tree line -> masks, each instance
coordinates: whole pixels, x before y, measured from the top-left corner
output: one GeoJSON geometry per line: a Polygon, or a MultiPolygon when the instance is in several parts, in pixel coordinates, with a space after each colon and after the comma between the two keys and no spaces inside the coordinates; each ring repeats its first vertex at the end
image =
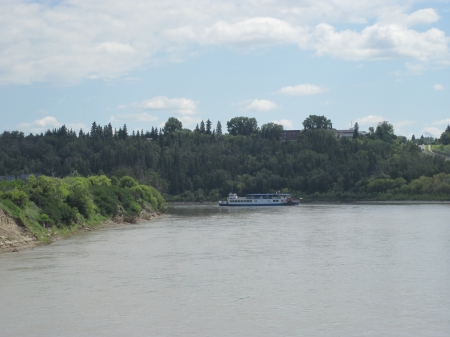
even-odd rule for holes
{"type": "MultiPolygon", "coordinates": [[[[430,178],[440,173],[450,174],[450,162],[438,157],[423,155],[415,143],[405,137],[395,135],[391,123],[383,122],[370,129],[368,135],[363,137],[356,131],[353,138],[337,138],[331,130],[332,124],[326,117],[310,115],[304,122],[304,129],[296,141],[280,141],[283,126],[269,122],[259,127],[255,118],[235,117],[226,123],[227,133],[222,133],[222,125],[219,121],[214,126],[209,119],[193,130],[185,129],[178,119],[171,117],[161,129],[152,127],[149,131],[133,131],[130,135],[125,125],[116,131],[110,124],[103,127],[94,122],[89,132],[68,130],[65,126],[41,134],[25,136],[22,132],[4,132],[0,138],[0,175],[28,173],[39,173],[56,177],[101,175],[121,177],[130,175],[140,183],[154,186],[170,200],[218,200],[232,191],[239,194],[271,192],[281,190],[292,192],[298,195],[331,194],[336,195],[369,193],[361,188],[370,185],[371,179],[403,179],[406,185],[423,176],[430,178]]],[[[415,190],[404,191],[408,193],[420,193],[415,190]]]]}

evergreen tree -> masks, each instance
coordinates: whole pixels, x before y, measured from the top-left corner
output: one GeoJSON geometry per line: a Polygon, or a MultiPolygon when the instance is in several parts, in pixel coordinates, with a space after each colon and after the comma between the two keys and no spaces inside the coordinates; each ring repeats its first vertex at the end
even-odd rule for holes
{"type": "Polygon", "coordinates": [[[123,131],[122,139],[127,139],[128,135],[127,128],[126,124],[124,124],[123,128],[122,132],[123,131]]]}
{"type": "Polygon", "coordinates": [[[96,135],[97,129],[97,125],[95,121],[92,124],[90,133],[91,137],[94,137],[96,135]]]}
{"type": "Polygon", "coordinates": [[[205,125],[204,121],[202,120],[200,124],[200,133],[204,133],[206,132],[205,125]]]}
{"type": "Polygon", "coordinates": [[[222,126],[220,121],[218,121],[216,127],[216,133],[218,136],[222,135],[222,126]]]}
{"type": "Polygon", "coordinates": [[[357,139],[359,136],[359,125],[356,121],[354,125],[354,130],[352,138],[355,139],[357,139]]]}
{"type": "Polygon", "coordinates": [[[212,124],[210,120],[208,119],[206,123],[206,134],[211,134],[211,126],[212,124]]]}

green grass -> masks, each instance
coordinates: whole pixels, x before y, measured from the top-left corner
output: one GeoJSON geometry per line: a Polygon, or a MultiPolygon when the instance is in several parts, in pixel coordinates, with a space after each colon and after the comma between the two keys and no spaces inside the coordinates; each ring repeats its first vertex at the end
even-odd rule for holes
{"type": "Polygon", "coordinates": [[[450,156],[450,145],[446,145],[440,144],[442,145],[432,145],[432,151],[443,155],[450,156]]]}
{"type": "Polygon", "coordinates": [[[430,145],[425,145],[425,151],[428,153],[432,154],[432,151],[430,149],[430,145]]]}

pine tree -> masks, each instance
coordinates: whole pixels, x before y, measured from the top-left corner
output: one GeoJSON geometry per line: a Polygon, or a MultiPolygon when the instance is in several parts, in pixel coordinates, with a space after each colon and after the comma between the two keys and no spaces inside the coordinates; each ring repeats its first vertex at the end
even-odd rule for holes
{"type": "Polygon", "coordinates": [[[211,134],[211,124],[212,124],[210,120],[208,119],[206,123],[206,134],[211,134]]]}
{"type": "Polygon", "coordinates": [[[222,128],[221,123],[222,122],[218,121],[216,127],[216,133],[218,136],[222,135],[222,128]]]}
{"type": "Polygon", "coordinates": [[[127,127],[125,123],[123,127],[123,132],[122,139],[127,139],[128,136],[127,127]]]}
{"type": "Polygon", "coordinates": [[[91,137],[95,136],[97,132],[97,125],[95,121],[94,121],[91,127],[91,131],[90,133],[91,137]]]}
{"type": "Polygon", "coordinates": [[[199,133],[200,131],[198,123],[197,122],[196,128],[195,126],[194,132],[199,133]]]}
{"type": "Polygon", "coordinates": [[[357,139],[359,135],[359,124],[356,122],[355,121],[354,127],[353,138],[353,139],[357,139]]]}
{"type": "Polygon", "coordinates": [[[205,125],[204,121],[202,120],[200,124],[200,131],[201,133],[205,133],[206,132],[205,125]]]}

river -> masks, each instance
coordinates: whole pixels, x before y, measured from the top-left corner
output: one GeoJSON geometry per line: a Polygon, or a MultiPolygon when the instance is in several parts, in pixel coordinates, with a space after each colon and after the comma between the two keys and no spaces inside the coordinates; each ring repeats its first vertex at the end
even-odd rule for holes
{"type": "Polygon", "coordinates": [[[450,205],[303,205],[291,207],[253,208],[220,208],[216,206],[176,206],[164,217],[149,222],[94,231],[31,250],[0,255],[0,336],[297,336],[450,336],[450,205]]]}

